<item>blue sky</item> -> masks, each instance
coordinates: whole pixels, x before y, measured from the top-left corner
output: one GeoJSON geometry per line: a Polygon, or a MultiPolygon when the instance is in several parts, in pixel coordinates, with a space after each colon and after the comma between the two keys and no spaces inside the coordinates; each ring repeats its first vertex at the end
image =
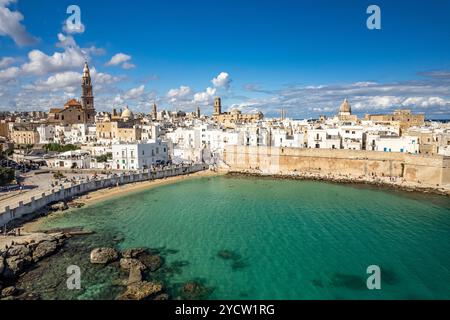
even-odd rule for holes
{"type": "Polygon", "coordinates": [[[360,0],[324,1],[227,0],[207,1],[131,1],[0,0],[0,110],[46,110],[50,107],[60,107],[69,97],[78,97],[81,67],[77,64],[86,57],[93,69],[97,109],[104,110],[127,105],[135,111],[149,112],[151,103],[155,100],[162,108],[192,110],[198,105],[206,113],[212,113],[211,100],[216,94],[223,97],[225,108],[236,107],[246,112],[260,110],[269,116],[277,116],[281,108],[286,108],[288,116],[296,118],[315,117],[321,114],[333,115],[343,99],[348,98],[357,114],[389,112],[396,108],[407,108],[426,113],[429,118],[450,118],[450,0],[421,1],[368,1],[360,0]],[[71,3],[81,7],[82,33],[71,34],[62,28],[67,17],[66,9],[71,3]],[[366,8],[374,3],[381,8],[381,30],[368,30],[366,8]]]}

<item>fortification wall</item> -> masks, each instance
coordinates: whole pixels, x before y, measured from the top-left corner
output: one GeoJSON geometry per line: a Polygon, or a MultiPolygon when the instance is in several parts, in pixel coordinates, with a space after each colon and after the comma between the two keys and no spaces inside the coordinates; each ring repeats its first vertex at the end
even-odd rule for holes
{"type": "Polygon", "coordinates": [[[426,184],[430,186],[444,186],[450,184],[450,158],[441,156],[416,155],[401,153],[390,153],[367,151],[320,149],[310,149],[263,147],[230,146],[225,149],[223,160],[224,164],[223,168],[229,171],[236,171],[258,173],[266,175],[292,175],[302,173],[308,173],[324,175],[344,175],[355,178],[370,177],[385,177],[400,178],[407,182],[426,184]]]}

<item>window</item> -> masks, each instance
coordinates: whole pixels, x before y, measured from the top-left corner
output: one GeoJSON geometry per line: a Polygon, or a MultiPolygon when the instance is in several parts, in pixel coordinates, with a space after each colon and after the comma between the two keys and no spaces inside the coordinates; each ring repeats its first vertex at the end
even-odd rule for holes
{"type": "Polygon", "coordinates": [[[78,120],[80,121],[81,120],[81,116],[79,114],[78,116],[78,120]]]}

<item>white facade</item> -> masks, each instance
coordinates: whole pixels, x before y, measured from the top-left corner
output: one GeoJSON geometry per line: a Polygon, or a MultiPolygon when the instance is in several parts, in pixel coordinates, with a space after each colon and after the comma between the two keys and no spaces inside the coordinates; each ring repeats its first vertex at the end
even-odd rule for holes
{"type": "Polygon", "coordinates": [[[299,148],[303,148],[305,145],[305,134],[302,132],[290,134],[285,130],[287,129],[275,129],[271,131],[272,145],[275,147],[280,147],[299,148]]]}
{"type": "Polygon", "coordinates": [[[156,140],[152,141],[149,141],[145,143],[126,143],[114,144],[112,145],[113,163],[113,169],[124,170],[138,170],[147,169],[155,165],[164,164],[168,162],[168,148],[167,143],[163,142],[160,140],[156,140]]]}
{"type": "Polygon", "coordinates": [[[74,151],[70,151],[59,154],[56,158],[46,160],[47,164],[49,167],[69,169],[90,169],[91,157],[89,152],[81,150],[76,150],[74,151]]]}
{"type": "Polygon", "coordinates": [[[419,153],[419,148],[418,137],[408,136],[403,136],[399,137],[393,136],[381,136],[374,140],[375,142],[375,146],[374,151],[385,152],[397,152],[417,154],[419,153]]]}
{"type": "Polygon", "coordinates": [[[44,125],[44,124],[37,127],[37,131],[39,135],[39,143],[42,144],[47,144],[52,143],[54,142],[55,134],[55,127],[52,125],[44,125]]]}

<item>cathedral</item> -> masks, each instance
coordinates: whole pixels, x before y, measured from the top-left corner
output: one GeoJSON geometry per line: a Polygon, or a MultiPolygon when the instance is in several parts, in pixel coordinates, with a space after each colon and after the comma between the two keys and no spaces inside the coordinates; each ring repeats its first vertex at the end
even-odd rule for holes
{"type": "Polygon", "coordinates": [[[221,97],[216,97],[214,101],[214,111],[212,115],[212,119],[226,128],[235,128],[236,124],[253,123],[258,121],[263,120],[264,116],[261,112],[258,112],[250,114],[243,114],[239,109],[234,109],[229,112],[222,112],[221,97]]]}
{"type": "Polygon", "coordinates": [[[87,62],[85,62],[82,79],[82,91],[81,100],[71,99],[65,104],[63,108],[51,108],[48,115],[48,123],[64,125],[79,124],[93,124],[95,120],[96,111],[95,113],[93,90],[89,67],[87,62]]]}

